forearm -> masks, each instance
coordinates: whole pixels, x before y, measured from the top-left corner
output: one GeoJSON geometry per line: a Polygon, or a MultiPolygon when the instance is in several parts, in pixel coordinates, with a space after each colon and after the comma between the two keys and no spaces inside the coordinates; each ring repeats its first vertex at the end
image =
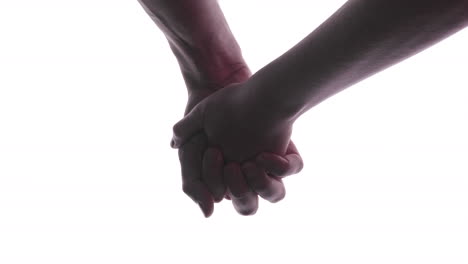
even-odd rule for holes
{"type": "Polygon", "coordinates": [[[252,87],[251,97],[260,100],[265,113],[293,120],[312,107],[334,94],[430,46],[467,26],[468,16],[468,0],[350,0],[333,15],[307,37],[286,53],[252,76],[247,85],[252,87]],[[270,106],[276,106],[273,110],[270,106]]]}
{"type": "Polygon", "coordinates": [[[233,74],[237,71],[248,72],[245,62],[242,57],[240,48],[233,35],[216,0],[138,0],[152,19],[164,33],[169,42],[171,48],[179,63],[185,81],[190,92],[200,87],[204,88],[211,87],[217,88],[221,85],[233,74]]]}

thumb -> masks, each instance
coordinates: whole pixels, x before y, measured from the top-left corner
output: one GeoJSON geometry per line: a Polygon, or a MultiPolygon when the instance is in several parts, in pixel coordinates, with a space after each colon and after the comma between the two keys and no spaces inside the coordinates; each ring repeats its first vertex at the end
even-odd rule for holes
{"type": "Polygon", "coordinates": [[[173,126],[173,137],[171,141],[171,148],[178,148],[188,140],[192,136],[198,132],[203,129],[202,113],[198,105],[192,109],[187,115],[173,126]]]}

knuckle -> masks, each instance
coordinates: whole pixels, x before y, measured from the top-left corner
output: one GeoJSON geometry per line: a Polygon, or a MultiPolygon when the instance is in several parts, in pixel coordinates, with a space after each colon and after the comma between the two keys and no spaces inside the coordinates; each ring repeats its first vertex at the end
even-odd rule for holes
{"type": "Polygon", "coordinates": [[[181,123],[178,123],[174,124],[172,128],[173,132],[175,135],[179,135],[181,132],[182,128],[180,124],[181,123]]]}

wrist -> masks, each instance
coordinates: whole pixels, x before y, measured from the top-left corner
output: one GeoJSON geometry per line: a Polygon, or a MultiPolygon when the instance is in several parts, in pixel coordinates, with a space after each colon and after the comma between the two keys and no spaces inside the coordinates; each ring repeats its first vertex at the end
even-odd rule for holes
{"type": "Polygon", "coordinates": [[[189,93],[201,89],[209,89],[214,91],[233,82],[244,82],[250,77],[251,73],[241,54],[235,55],[235,52],[223,51],[208,51],[204,49],[193,50],[189,52],[181,51],[173,51],[177,59],[185,82],[189,93]]]}
{"type": "Polygon", "coordinates": [[[200,82],[196,82],[190,83],[186,81],[188,93],[188,99],[185,111],[185,115],[197,104],[205,98],[209,96],[213,93],[220,89],[222,89],[230,84],[237,83],[242,83],[248,80],[251,75],[251,71],[245,63],[244,64],[240,64],[229,73],[225,72],[224,75],[226,76],[219,77],[216,81],[212,80],[207,80],[200,82]]]}
{"type": "Polygon", "coordinates": [[[292,125],[299,116],[300,114],[300,106],[293,103],[285,102],[284,97],[277,95],[279,95],[272,86],[268,87],[264,84],[257,82],[253,77],[244,83],[244,101],[245,107],[252,115],[256,115],[258,119],[265,120],[271,123],[275,123],[292,125]]]}
{"type": "Polygon", "coordinates": [[[284,111],[282,109],[278,104],[270,103],[270,99],[257,93],[258,87],[253,85],[250,78],[249,80],[239,85],[239,91],[235,94],[240,94],[234,98],[236,107],[235,107],[246,122],[250,124],[254,124],[259,127],[267,128],[271,130],[277,130],[282,131],[286,127],[291,127],[296,119],[294,116],[290,115],[290,112],[284,111]]]}

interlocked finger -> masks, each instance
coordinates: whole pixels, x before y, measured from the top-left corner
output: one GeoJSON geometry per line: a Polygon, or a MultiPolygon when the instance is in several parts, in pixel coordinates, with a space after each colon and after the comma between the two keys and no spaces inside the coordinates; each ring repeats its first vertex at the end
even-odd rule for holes
{"type": "Polygon", "coordinates": [[[214,198],[215,202],[219,202],[224,198],[226,189],[223,180],[223,171],[224,163],[223,159],[222,154],[218,149],[214,148],[209,148],[204,152],[203,163],[203,171],[202,178],[205,183],[212,194],[214,198]]]}
{"type": "Polygon", "coordinates": [[[269,177],[265,171],[254,163],[248,162],[242,165],[242,170],[245,176],[250,187],[259,195],[263,198],[269,201],[274,203],[279,201],[284,198],[286,193],[284,185],[281,179],[277,178],[269,177]]]}
{"type": "Polygon", "coordinates": [[[270,174],[273,176],[281,178],[291,175],[299,173],[303,168],[303,161],[296,147],[292,141],[290,141],[285,155],[283,156],[272,153],[265,152],[258,155],[256,159],[256,163],[270,174]]]}
{"type": "Polygon", "coordinates": [[[183,191],[195,202],[199,205],[205,216],[208,217],[213,213],[214,207],[214,201],[211,193],[202,179],[202,156],[207,144],[205,136],[202,132],[194,136],[185,144],[179,148],[179,156],[181,167],[183,191]]]}
{"type": "Polygon", "coordinates": [[[224,181],[227,187],[228,194],[232,201],[234,207],[239,214],[246,215],[251,215],[255,214],[258,208],[258,198],[257,194],[253,192],[247,184],[244,176],[239,165],[236,163],[228,163],[224,168],[224,181]]]}

